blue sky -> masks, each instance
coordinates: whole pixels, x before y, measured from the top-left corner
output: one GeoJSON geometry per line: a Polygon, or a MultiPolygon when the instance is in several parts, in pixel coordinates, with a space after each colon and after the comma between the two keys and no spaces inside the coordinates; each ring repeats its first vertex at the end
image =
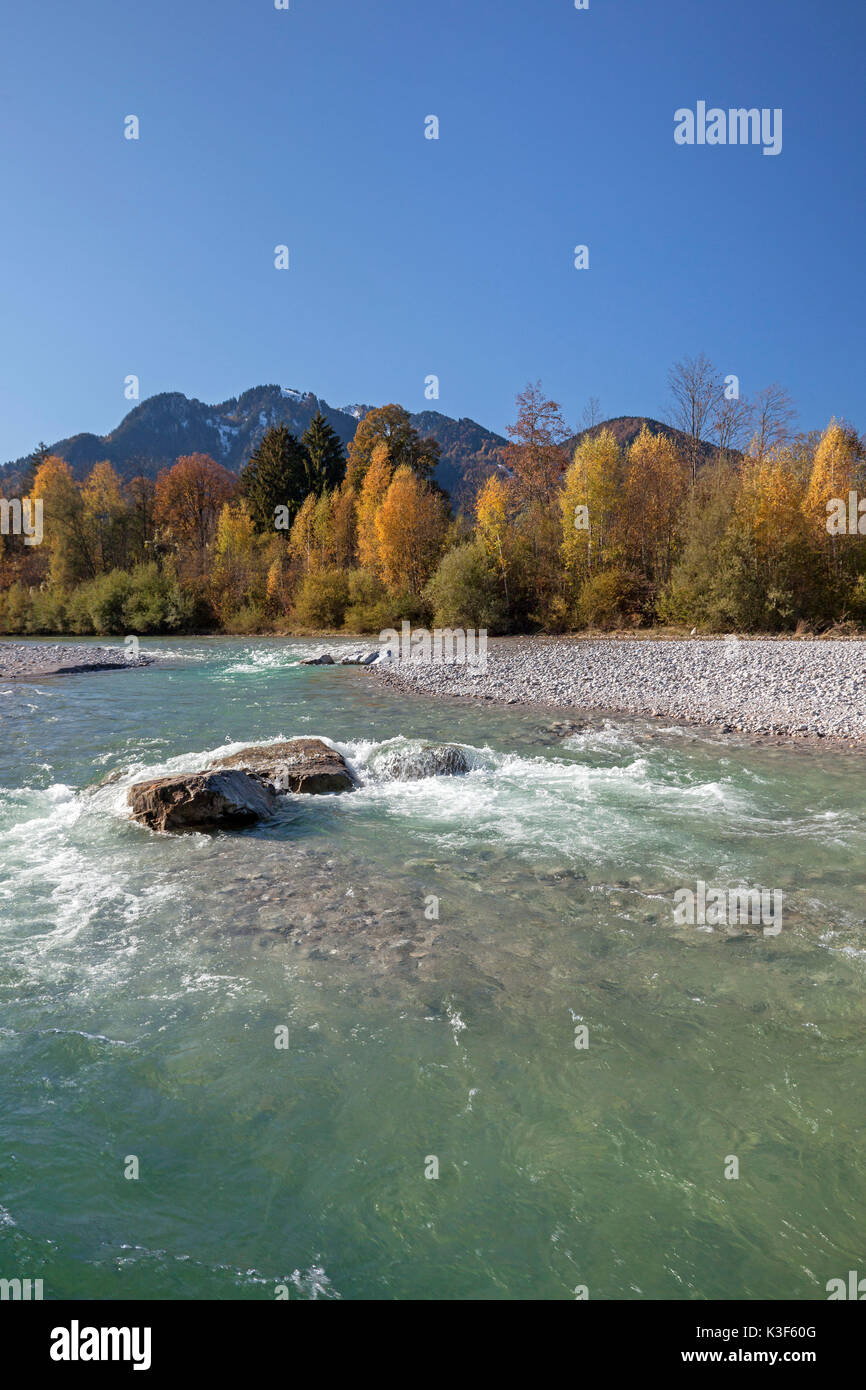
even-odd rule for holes
{"type": "Polygon", "coordinates": [[[77,431],[107,432],[125,415],[124,378],[139,375],[142,397],[174,389],[213,403],[267,381],[314,391],[334,405],[398,400],[414,411],[433,407],[502,430],[526,381],[540,378],[575,423],[589,395],[599,396],[604,415],[665,413],[670,362],[703,349],[748,392],[777,379],[792,391],[805,429],[820,426],[835,412],[866,428],[864,145],[866,98],[862,76],[866,6],[859,0],[591,0],[586,12],[566,0],[296,0],[285,13],[268,0],[82,0],[6,6],[0,72],[4,214],[0,222],[0,460],[77,431]],[[711,105],[783,108],[783,150],[777,158],[752,147],[677,147],[673,112],[701,100],[711,105]],[[275,245],[290,246],[291,269],[274,270],[275,245]],[[573,247],[590,246],[590,269],[574,270],[573,247]],[[140,140],[122,138],[129,113],[140,117],[140,140]],[[424,119],[439,116],[440,140],[424,139],[424,119]],[[425,401],[424,381],[439,376],[440,401],[425,401]]]}

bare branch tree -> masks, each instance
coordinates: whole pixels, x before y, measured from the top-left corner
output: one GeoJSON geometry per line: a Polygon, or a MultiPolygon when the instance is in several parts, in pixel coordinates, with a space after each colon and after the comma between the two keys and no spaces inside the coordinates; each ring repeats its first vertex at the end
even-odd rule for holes
{"type": "Polygon", "coordinates": [[[600,399],[595,396],[590,396],[584,408],[582,415],[582,424],[585,429],[593,429],[602,419],[600,399]]]}
{"type": "Polygon", "coordinates": [[[776,381],[756,394],[753,406],[754,418],[753,424],[754,432],[750,447],[751,452],[760,460],[771,448],[785,443],[789,440],[791,432],[790,428],[798,413],[787,390],[776,381]]]}
{"type": "Polygon", "coordinates": [[[693,483],[696,479],[703,437],[708,428],[712,410],[723,390],[720,376],[716,368],[703,352],[695,358],[690,357],[674,364],[669,373],[668,380],[673,400],[671,424],[687,437],[687,455],[693,483]]]}
{"type": "Polygon", "coordinates": [[[735,450],[742,450],[748,442],[754,416],[751,402],[745,397],[728,398],[724,393],[717,401],[712,410],[711,425],[712,436],[715,440],[721,456],[725,457],[735,450]]]}
{"type": "Polygon", "coordinates": [[[505,428],[511,442],[504,449],[506,466],[512,471],[511,487],[515,497],[521,504],[536,502],[550,505],[558,490],[563,475],[570,462],[566,445],[573,432],[566,426],[558,403],[546,397],[539,382],[530,385],[517,397],[518,415],[516,423],[505,428]]]}

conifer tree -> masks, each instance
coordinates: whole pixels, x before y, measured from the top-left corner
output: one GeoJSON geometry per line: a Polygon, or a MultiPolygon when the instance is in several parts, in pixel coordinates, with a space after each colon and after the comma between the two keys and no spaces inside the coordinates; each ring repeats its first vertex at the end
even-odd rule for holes
{"type": "Polygon", "coordinates": [[[263,533],[273,532],[277,507],[286,507],[290,525],[311,488],[310,462],[305,449],[285,425],[281,424],[267,431],[257,449],[241,472],[241,486],[256,532],[263,533]]]}
{"type": "Polygon", "coordinates": [[[318,494],[337,487],[345,476],[346,458],[341,439],[321,412],[317,411],[300,440],[310,460],[310,480],[312,489],[318,494]]]}

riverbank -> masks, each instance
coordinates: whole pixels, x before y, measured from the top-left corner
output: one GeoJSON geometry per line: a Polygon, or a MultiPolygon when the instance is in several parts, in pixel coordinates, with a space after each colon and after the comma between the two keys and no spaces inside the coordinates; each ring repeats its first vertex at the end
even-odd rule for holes
{"type": "Polygon", "coordinates": [[[430,696],[593,712],[603,711],[673,719],[710,726],[720,731],[809,740],[830,739],[866,744],[866,640],[796,642],[767,639],[695,639],[654,641],[650,639],[505,638],[489,640],[486,670],[455,663],[376,665],[373,678],[391,687],[430,696]]]}
{"type": "Polygon", "coordinates": [[[82,644],[73,645],[42,642],[0,642],[0,680],[39,679],[51,676],[112,669],[124,669],[151,664],[153,658],[142,656],[129,657],[124,647],[105,647],[82,644]]]}

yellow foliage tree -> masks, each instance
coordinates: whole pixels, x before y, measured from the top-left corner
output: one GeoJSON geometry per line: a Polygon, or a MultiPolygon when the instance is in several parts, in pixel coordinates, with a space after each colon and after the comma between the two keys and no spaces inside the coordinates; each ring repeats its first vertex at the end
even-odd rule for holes
{"type": "Polygon", "coordinates": [[[31,491],[33,498],[41,498],[43,502],[43,528],[50,555],[50,575],[53,582],[62,585],[69,585],[94,576],[96,571],[86,526],[83,502],[80,489],[67,463],[57,456],[48,456],[41,463],[36,473],[31,491]]]}
{"type": "Polygon", "coordinates": [[[441,495],[432,491],[408,466],[404,465],[397,469],[376,516],[379,561],[386,584],[394,591],[406,590],[415,595],[419,594],[435,569],[440,557],[448,523],[447,509],[441,495]]]}
{"type": "Polygon", "coordinates": [[[333,493],[323,491],[316,504],[312,526],[317,555],[317,564],[323,568],[334,561],[335,557],[333,493]]]}
{"type": "Polygon", "coordinates": [[[392,467],[387,444],[379,443],[374,447],[369,465],[363,480],[357,507],[357,544],[359,558],[362,566],[378,573],[380,568],[379,541],[376,518],[392,480],[392,467]]]}
{"type": "Polygon", "coordinates": [[[834,499],[844,499],[846,506],[849,492],[854,486],[859,449],[856,434],[833,419],[830,423],[821,438],[816,450],[805,498],[804,507],[813,529],[827,535],[826,525],[828,514],[828,504],[834,499]]]}
{"type": "Polygon", "coordinates": [[[476,499],[475,512],[479,535],[489,556],[498,560],[502,553],[502,543],[506,534],[508,507],[508,491],[504,480],[494,473],[487,478],[476,499]]]}
{"type": "Polygon", "coordinates": [[[123,537],[121,533],[126,510],[120,479],[109,461],[103,461],[94,465],[81,489],[83,508],[83,523],[90,541],[90,549],[95,568],[101,572],[123,561],[123,537]]]}
{"type": "Polygon", "coordinates": [[[508,517],[508,489],[504,480],[495,473],[487,478],[476,499],[475,510],[478,533],[487,554],[497,567],[502,577],[506,601],[508,604],[508,566],[506,557],[508,517]]]}
{"type": "Polygon", "coordinates": [[[691,468],[670,437],[662,433],[654,434],[644,425],[628,451],[623,530],[629,555],[657,585],[667,582],[675,553],[680,511],[688,492],[691,468]]]}
{"type": "Polygon", "coordinates": [[[824,558],[826,573],[833,583],[840,579],[846,558],[850,561],[856,552],[847,532],[849,493],[855,491],[862,465],[861,444],[854,430],[834,420],[827,427],[816,449],[803,507],[814,543],[824,558]]]}
{"type": "Polygon", "coordinates": [[[285,555],[276,555],[272,561],[268,570],[266,589],[266,595],[268,606],[271,611],[286,614],[289,610],[289,594],[287,581],[285,555]]]}
{"type": "Polygon", "coordinates": [[[562,554],[566,567],[579,583],[613,562],[615,557],[616,525],[622,488],[622,458],[619,445],[611,430],[605,429],[594,435],[585,437],[575,450],[573,462],[567,471],[560,499],[562,522],[562,554]]]}
{"type": "Polygon", "coordinates": [[[221,611],[225,616],[240,606],[249,593],[254,574],[256,537],[253,523],[244,502],[235,503],[225,502],[219,514],[214,545],[214,583],[221,611]]]}
{"type": "Polygon", "coordinates": [[[797,475],[793,457],[788,449],[772,449],[756,461],[745,459],[735,510],[738,520],[746,527],[761,559],[771,559],[804,534],[803,490],[797,475]]]}
{"type": "Polygon", "coordinates": [[[345,478],[343,483],[332,495],[332,532],[335,562],[340,568],[349,568],[354,561],[356,546],[357,512],[357,497],[353,488],[345,478]]]}
{"type": "Polygon", "coordinates": [[[306,571],[314,567],[317,559],[316,554],[315,518],[318,499],[315,493],[309,493],[304,500],[293,522],[289,538],[289,550],[293,557],[300,561],[306,571]]]}

